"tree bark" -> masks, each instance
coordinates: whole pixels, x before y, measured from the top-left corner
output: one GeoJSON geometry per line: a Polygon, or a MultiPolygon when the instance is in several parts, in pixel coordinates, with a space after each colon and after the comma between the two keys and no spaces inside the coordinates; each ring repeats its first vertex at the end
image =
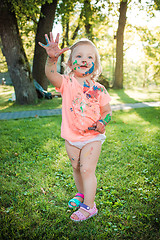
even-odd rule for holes
{"type": "Polygon", "coordinates": [[[84,3],[84,18],[85,18],[84,22],[86,34],[87,38],[89,38],[92,42],[93,40],[93,31],[92,26],[90,22],[92,19],[92,14],[91,5],[91,1],[89,0],[85,0],[84,3]]]}
{"type": "Polygon", "coordinates": [[[14,87],[16,98],[16,102],[21,105],[26,104],[33,104],[37,102],[37,95],[32,79],[29,64],[23,48],[23,46],[19,31],[15,14],[13,7],[10,3],[4,0],[1,0],[0,13],[0,32],[2,44],[3,47],[2,50],[3,53],[6,58],[7,63],[10,76],[14,87]]]}
{"type": "Polygon", "coordinates": [[[121,1],[120,6],[119,13],[120,11],[119,21],[116,38],[116,59],[115,74],[115,78],[113,86],[114,89],[122,89],[123,87],[123,50],[124,32],[126,21],[127,4],[127,0],[123,1],[121,1]]]}
{"type": "Polygon", "coordinates": [[[46,52],[43,48],[39,46],[38,42],[40,42],[45,43],[45,39],[44,36],[47,32],[47,34],[52,31],[55,15],[55,13],[57,5],[57,0],[55,0],[51,3],[46,3],[43,5],[42,6],[41,11],[41,15],[38,23],[36,36],[35,41],[35,47],[33,63],[33,71],[32,69],[33,78],[46,90],[47,90],[48,84],[48,79],[46,78],[45,71],[45,64],[47,56],[46,52]]]}

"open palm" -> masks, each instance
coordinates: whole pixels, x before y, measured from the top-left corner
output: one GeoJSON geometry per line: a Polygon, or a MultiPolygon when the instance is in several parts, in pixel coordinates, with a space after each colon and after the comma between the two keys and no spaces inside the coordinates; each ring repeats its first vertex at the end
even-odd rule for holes
{"type": "Polygon", "coordinates": [[[46,43],[47,43],[46,45],[40,42],[39,41],[39,45],[45,49],[47,53],[50,58],[58,59],[59,56],[66,51],[70,49],[68,47],[66,48],[61,49],[58,47],[59,41],[59,32],[57,35],[55,40],[54,42],[53,35],[50,31],[50,39],[49,39],[47,34],[45,34],[46,43]]]}

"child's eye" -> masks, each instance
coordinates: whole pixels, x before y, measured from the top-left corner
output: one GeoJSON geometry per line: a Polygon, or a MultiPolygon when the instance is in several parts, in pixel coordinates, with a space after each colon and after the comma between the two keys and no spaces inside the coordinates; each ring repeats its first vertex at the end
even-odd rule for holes
{"type": "Polygon", "coordinates": [[[92,59],[92,56],[87,57],[90,59],[92,59]]]}
{"type": "Polygon", "coordinates": [[[77,55],[77,58],[81,58],[81,55],[77,55]]]}

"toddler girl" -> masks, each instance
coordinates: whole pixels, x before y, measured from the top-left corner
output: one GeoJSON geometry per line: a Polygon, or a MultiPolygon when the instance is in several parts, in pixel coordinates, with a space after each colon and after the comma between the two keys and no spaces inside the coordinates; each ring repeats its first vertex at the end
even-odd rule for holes
{"type": "Polygon", "coordinates": [[[62,116],[61,135],[65,140],[66,150],[71,162],[73,169],[73,175],[78,192],[73,199],[69,200],[69,208],[80,208],[71,215],[71,219],[74,221],[83,221],[97,214],[98,211],[95,202],[95,198],[97,183],[95,173],[96,167],[101,150],[102,143],[105,141],[105,127],[111,119],[112,112],[109,103],[111,99],[104,86],[95,81],[101,72],[100,58],[97,50],[94,44],[90,41],[86,39],[82,39],[69,48],[59,49],[58,45],[59,41],[59,33],[54,41],[52,33],[50,33],[50,40],[46,34],[45,36],[47,44],[38,43],[47,51],[48,57],[45,68],[46,75],[49,80],[62,95],[62,116]],[[70,56],[67,63],[68,72],[66,75],[62,75],[57,72],[57,61],[59,56],[67,50],[71,50],[70,56]]]}

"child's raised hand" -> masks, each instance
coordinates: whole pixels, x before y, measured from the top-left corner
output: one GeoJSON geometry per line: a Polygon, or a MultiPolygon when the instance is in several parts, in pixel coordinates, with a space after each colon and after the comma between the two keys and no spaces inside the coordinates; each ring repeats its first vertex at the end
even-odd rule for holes
{"type": "Polygon", "coordinates": [[[39,41],[39,45],[45,49],[49,57],[54,59],[58,59],[59,56],[66,51],[70,49],[68,47],[66,48],[61,49],[58,47],[59,41],[59,32],[57,35],[55,41],[54,41],[52,32],[50,32],[50,40],[47,34],[45,34],[46,43],[47,43],[46,45],[40,42],[39,41]]]}

